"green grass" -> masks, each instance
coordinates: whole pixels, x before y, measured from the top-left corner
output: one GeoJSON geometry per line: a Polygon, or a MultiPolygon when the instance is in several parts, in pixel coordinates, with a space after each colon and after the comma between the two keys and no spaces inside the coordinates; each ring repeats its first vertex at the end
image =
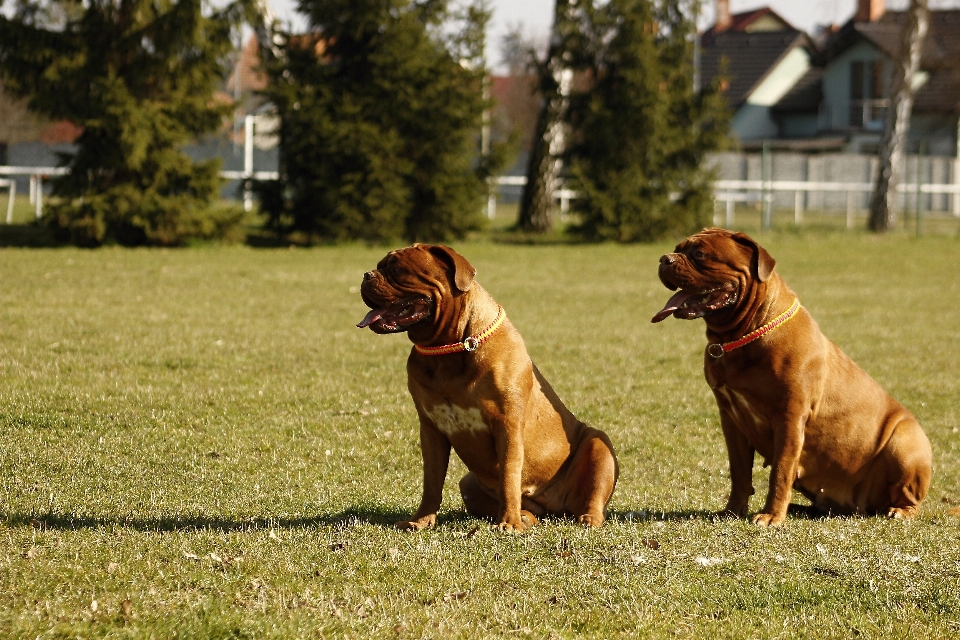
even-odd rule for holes
{"type": "MultiPolygon", "coordinates": [[[[365,313],[356,286],[386,250],[361,246],[287,250],[209,247],[186,250],[0,249],[0,636],[24,638],[555,637],[878,638],[956,637],[960,632],[960,519],[947,514],[960,500],[960,243],[957,238],[835,233],[771,233],[760,238],[824,331],[918,416],[934,446],[934,483],[920,519],[906,522],[869,518],[810,519],[792,515],[782,529],[762,530],[740,521],[712,521],[707,514],[723,505],[728,487],[726,457],[714,404],[702,376],[703,323],[649,320],[669,295],[656,279],[657,257],[671,246],[457,244],[478,269],[478,279],[505,307],[542,371],[577,415],[608,432],[617,448],[622,472],[605,527],[589,532],[566,520],[548,519],[523,536],[499,534],[464,513],[455,483],[465,469],[454,460],[437,529],[416,534],[395,532],[390,523],[417,507],[421,478],[416,418],[405,384],[406,337],[377,335],[353,327],[365,313]]],[[[753,510],[761,506],[767,478],[758,467],[753,510]]]]}

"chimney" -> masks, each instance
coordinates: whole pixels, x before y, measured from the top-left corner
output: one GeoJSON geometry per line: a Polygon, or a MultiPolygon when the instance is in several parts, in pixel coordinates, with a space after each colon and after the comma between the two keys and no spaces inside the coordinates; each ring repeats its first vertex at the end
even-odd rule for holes
{"type": "MultiPolygon", "coordinates": [[[[716,0],[716,19],[714,29],[717,33],[725,31],[731,26],[732,22],[729,6],[729,0],[716,0]]],[[[867,0],[861,0],[862,2],[867,0]]]]}
{"type": "Polygon", "coordinates": [[[879,20],[885,13],[885,4],[884,0],[858,0],[858,6],[857,11],[854,17],[854,22],[874,22],[879,20]]]}

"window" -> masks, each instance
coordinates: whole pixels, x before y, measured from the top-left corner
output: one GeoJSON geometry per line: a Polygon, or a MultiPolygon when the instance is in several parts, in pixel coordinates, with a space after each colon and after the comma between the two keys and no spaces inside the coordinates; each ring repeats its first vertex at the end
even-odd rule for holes
{"type": "Polygon", "coordinates": [[[884,71],[884,64],[881,59],[871,61],[855,61],[851,63],[850,76],[850,115],[849,122],[851,127],[871,129],[882,129],[884,116],[888,102],[886,95],[886,75],[884,71]]]}

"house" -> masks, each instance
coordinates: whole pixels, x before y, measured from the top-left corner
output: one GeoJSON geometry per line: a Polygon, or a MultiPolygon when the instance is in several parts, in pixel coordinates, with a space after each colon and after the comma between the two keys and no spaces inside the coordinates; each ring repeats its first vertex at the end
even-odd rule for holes
{"type": "MultiPolygon", "coordinates": [[[[730,80],[726,95],[734,114],[731,130],[746,151],[767,144],[778,148],[812,152],[835,151],[872,154],[877,152],[888,106],[893,63],[900,51],[902,30],[907,19],[907,11],[887,11],[883,0],[859,0],[856,14],[840,28],[828,28],[818,41],[796,31],[768,8],[727,17],[722,10],[729,0],[718,0],[717,24],[703,35],[702,74],[705,82],[722,72],[723,60],[730,80]]],[[[958,157],[958,130],[960,105],[960,9],[931,10],[930,27],[923,47],[919,73],[914,77],[915,95],[906,153],[958,157]]]]}
{"type": "MultiPolygon", "coordinates": [[[[812,142],[843,138],[845,151],[855,153],[875,153],[878,147],[888,106],[893,65],[900,52],[902,32],[908,16],[906,11],[886,11],[883,0],[859,0],[859,10],[848,22],[830,34],[820,45],[810,70],[772,109],[782,138],[805,139],[812,142]]],[[[958,156],[958,118],[960,107],[960,10],[931,10],[930,25],[921,54],[920,71],[914,78],[915,93],[907,147],[907,152],[943,156],[958,156]]]]}
{"type": "Polygon", "coordinates": [[[732,132],[741,144],[760,143],[764,140],[781,136],[780,127],[771,110],[810,70],[815,49],[812,39],[805,33],[795,28],[768,7],[734,15],[729,13],[729,0],[717,0],[717,23],[701,35],[699,41],[699,60],[700,82],[705,86],[719,80],[721,88],[733,113],[731,124],[732,132]]]}

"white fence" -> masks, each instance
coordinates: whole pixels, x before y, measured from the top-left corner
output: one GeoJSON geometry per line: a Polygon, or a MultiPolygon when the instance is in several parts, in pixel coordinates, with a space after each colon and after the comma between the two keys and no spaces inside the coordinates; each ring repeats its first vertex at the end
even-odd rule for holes
{"type": "MultiPolygon", "coordinates": [[[[25,175],[30,177],[30,185],[29,190],[30,202],[35,208],[35,215],[38,220],[42,216],[43,196],[43,181],[49,177],[67,174],[68,169],[60,167],[22,167],[0,166],[0,175],[14,176],[19,175],[25,175]]],[[[255,179],[260,180],[277,179],[280,175],[274,171],[251,171],[220,171],[220,177],[230,180],[245,180],[255,179]]],[[[9,191],[6,215],[6,224],[12,224],[13,207],[16,191],[16,181],[8,179],[0,179],[0,188],[8,187],[9,191]]],[[[252,209],[252,194],[249,188],[244,189],[244,205],[247,210],[252,209]]]]}
{"type": "MultiPolygon", "coordinates": [[[[783,153],[762,154],[723,153],[712,155],[709,161],[720,177],[714,184],[716,204],[715,224],[733,227],[737,203],[755,203],[760,205],[762,225],[769,228],[775,209],[793,208],[793,222],[803,224],[805,212],[815,210],[845,213],[847,228],[854,228],[857,214],[866,210],[876,168],[876,159],[870,156],[846,154],[824,154],[815,156],[783,153]]],[[[937,211],[960,218],[960,162],[956,158],[911,156],[904,159],[903,172],[906,181],[898,186],[902,211],[937,211]]],[[[42,215],[43,179],[66,173],[66,168],[44,167],[0,166],[0,188],[7,187],[10,191],[6,214],[7,224],[11,222],[16,183],[3,176],[30,175],[30,201],[38,218],[42,215]]],[[[245,147],[243,171],[221,171],[220,175],[229,180],[278,179],[276,171],[254,171],[252,145],[249,141],[245,147]]],[[[491,190],[486,212],[492,218],[496,215],[497,189],[501,186],[522,186],[526,184],[525,176],[502,176],[491,179],[491,190]]],[[[553,194],[559,200],[561,215],[568,211],[570,201],[578,196],[575,191],[561,188],[553,194]]],[[[244,192],[244,204],[249,209],[252,205],[252,195],[248,187],[244,192]]],[[[246,139],[252,141],[252,117],[245,124],[248,128],[246,139]]]]}
{"type": "MultiPolygon", "coordinates": [[[[278,179],[279,173],[275,171],[254,171],[254,157],[255,135],[272,135],[273,125],[266,116],[247,115],[244,119],[244,147],[243,170],[228,170],[220,171],[219,176],[228,180],[241,180],[245,182],[243,195],[244,207],[248,211],[252,208],[253,200],[249,181],[252,179],[261,180],[278,179]]],[[[30,176],[29,188],[30,202],[35,208],[35,215],[38,220],[42,216],[43,196],[43,181],[48,177],[68,174],[68,168],[40,166],[0,166],[0,188],[7,187],[9,191],[6,215],[6,223],[11,225],[16,189],[16,181],[1,176],[30,176]]]]}
{"type": "MultiPolygon", "coordinates": [[[[716,180],[715,185],[715,202],[725,205],[725,215],[721,222],[727,227],[734,226],[734,205],[739,202],[762,202],[762,225],[770,227],[776,193],[794,193],[794,222],[798,225],[803,224],[803,214],[806,209],[804,196],[811,193],[844,193],[846,198],[846,227],[854,228],[856,212],[862,208],[857,206],[858,195],[861,201],[864,194],[871,194],[875,186],[870,183],[741,180],[716,180]]],[[[937,194],[952,196],[954,217],[960,217],[960,184],[927,184],[908,183],[899,185],[896,191],[901,202],[901,210],[908,210],[908,196],[912,194],[917,207],[922,207],[919,196],[937,194]]],[[[721,224],[720,218],[715,214],[715,224],[721,224]]]]}
{"type": "MultiPolygon", "coordinates": [[[[712,154],[707,161],[716,172],[715,195],[717,206],[715,223],[733,225],[736,203],[757,203],[761,212],[761,225],[770,226],[774,211],[792,210],[795,224],[803,224],[805,212],[819,211],[829,216],[844,215],[847,227],[855,227],[857,215],[867,212],[877,173],[877,159],[874,155],[839,153],[807,154],[792,152],[773,151],[766,153],[727,152],[712,154]]],[[[908,214],[920,217],[960,217],[960,159],[943,156],[910,155],[903,158],[900,173],[902,182],[897,186],[898,208],[905,220],[908,214]]]]}

